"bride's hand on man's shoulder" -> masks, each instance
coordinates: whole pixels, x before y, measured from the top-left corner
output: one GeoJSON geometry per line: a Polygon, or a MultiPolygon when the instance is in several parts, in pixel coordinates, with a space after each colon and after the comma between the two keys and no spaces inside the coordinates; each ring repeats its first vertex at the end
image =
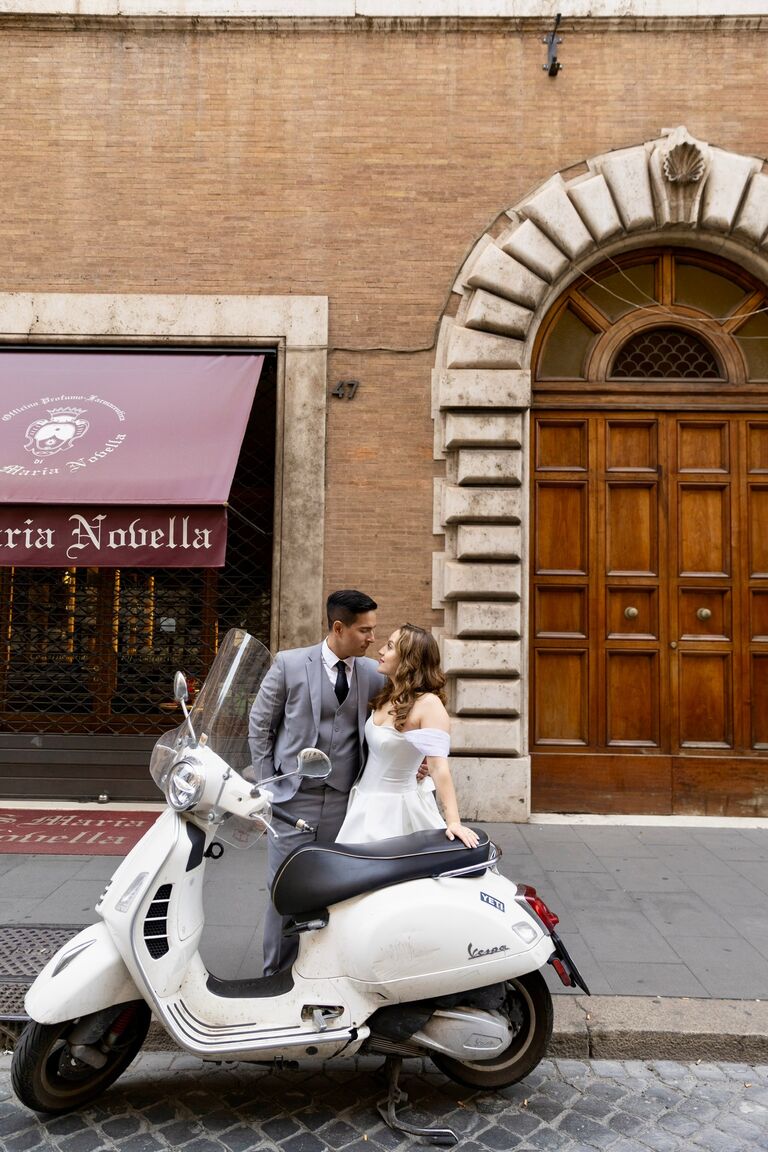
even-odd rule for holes
{"type": "Polygon", "coordinates": [[[477,847],[479,843],[479,838],[477,834],[474,830],[463,825],[459,822],[452,822],[446,826],[446,835],[449,840],[458,839],[467,847],[472,848],[477,847]]]}

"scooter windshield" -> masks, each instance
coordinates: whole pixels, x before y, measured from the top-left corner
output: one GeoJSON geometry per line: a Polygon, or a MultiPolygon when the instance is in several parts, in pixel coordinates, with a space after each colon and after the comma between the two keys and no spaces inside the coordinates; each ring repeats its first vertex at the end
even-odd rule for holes
{"type": "Polygon", "coordinates": [[[235,770],[241,772],[250,765],[248,734],[250,708],[272,660],[268,650],[250,634],[240,629],[232,629],[226,634],[205,680],[189,712],[190,720],[195,735],[193,739],[186,721],[160,737],[153,750],[150,762],[150,774],[161,789],[167,773],[181,750],[203,741],[235,770]]]}

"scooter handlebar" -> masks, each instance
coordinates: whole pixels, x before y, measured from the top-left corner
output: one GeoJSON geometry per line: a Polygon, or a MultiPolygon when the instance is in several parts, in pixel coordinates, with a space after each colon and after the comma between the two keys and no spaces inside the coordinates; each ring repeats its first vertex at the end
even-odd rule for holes
{"type": "Polygon", "coordinates": [[[300,818],[298,819],[282,810],[279,806],[273,805],[271,810],[273,818],[288,825],[293,828],[303,832],[314,834],[315,828],[300,818]]]}

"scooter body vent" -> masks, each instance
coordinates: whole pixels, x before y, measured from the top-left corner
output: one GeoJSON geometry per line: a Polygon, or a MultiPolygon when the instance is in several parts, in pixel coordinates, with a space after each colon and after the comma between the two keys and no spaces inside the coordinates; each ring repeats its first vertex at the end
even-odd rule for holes
{"type": "Polygon", "coordinates": [[[154,960],[166,955],[169,950],[167,927],[168,910],[172,891],[172,884],[164,884],[159,887],[154,896],[144,921],[143,930],[144,941],[149,954],[154,960]]]}

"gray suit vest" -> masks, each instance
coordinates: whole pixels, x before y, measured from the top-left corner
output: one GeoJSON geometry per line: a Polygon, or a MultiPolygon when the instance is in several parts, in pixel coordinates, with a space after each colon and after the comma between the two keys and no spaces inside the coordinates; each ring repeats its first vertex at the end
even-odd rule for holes
{"type": "Polygon", "coordinates": [[[348,694],[343,704],[339,706],[333,687],[324,668],[321,675],[321,711],[317,745],[331,758],[332,772],[325,782],[331,787],[341,792],[349,792],[360,771],[360,750],[358,724],[358,688],[356,672],[352,675],[348,694]]]}

